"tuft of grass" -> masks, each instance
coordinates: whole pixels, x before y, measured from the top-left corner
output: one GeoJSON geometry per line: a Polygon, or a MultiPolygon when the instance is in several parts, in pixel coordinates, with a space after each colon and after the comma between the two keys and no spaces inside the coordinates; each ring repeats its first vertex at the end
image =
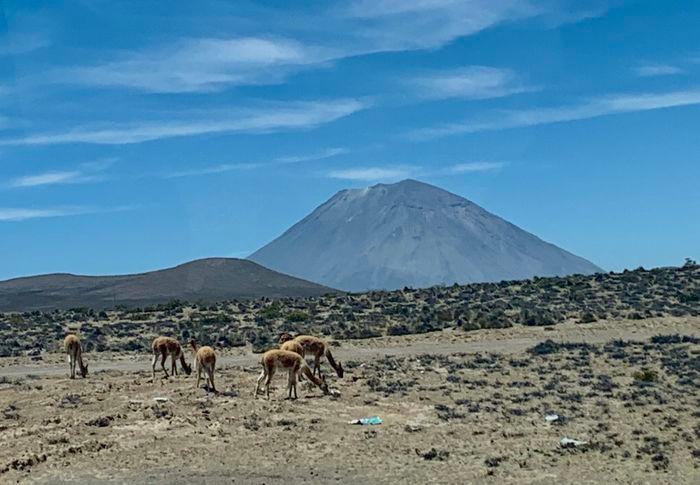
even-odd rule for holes
{"type": "Polygon", "coordinates": [[[636,380],[642,382],[656,382],[658,379],[658,374],[655,370],[645,369],[640,371],[635,371],[631,376],[636,380]]]}

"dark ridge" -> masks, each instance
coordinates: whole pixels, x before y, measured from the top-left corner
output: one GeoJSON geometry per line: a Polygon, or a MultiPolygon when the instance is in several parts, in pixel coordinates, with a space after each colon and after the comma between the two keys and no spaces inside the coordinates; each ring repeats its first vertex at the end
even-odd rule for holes
{"type": "Polygon", "coordinates": [[[189,262],[172,268],[137,274],[109,276],[86,276],[67,274],[51,274],[18,278],[0,282],[0,311],[23,311],[61,309],[76,307],[88,307],[98,309],[111,308],[116,306],[135,307],[164,303],[174,300],[212,302],[234,299],[297,297],[319,296],[334,291],[330,288],[270,270],[249,260],[226,258],[210,258],[189,262]]]}

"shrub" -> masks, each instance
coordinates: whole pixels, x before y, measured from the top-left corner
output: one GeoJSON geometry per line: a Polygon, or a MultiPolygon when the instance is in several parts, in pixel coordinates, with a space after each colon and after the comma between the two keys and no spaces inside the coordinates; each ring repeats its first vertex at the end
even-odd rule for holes
{"type": "Polygon", "coordinates": [[[477,330],[481,328],[479,324],[476,322],[469,319],[464,318],[460,318],[457,322],[457,326],[463,330],[466,331],[470,331],[477,330]]]}
{"type": "Polygon", "coordinates": [[[561,320],[561,315],[559,315],[550,310],[544,309],[522,309],[520,313],[520,323],[529,326],[544,326],[553,325],[561,320]]]}
{"type": "Polygon", "coordinates": [[[290,312],[287,316],[287,320],[290,322],[302,322],[307,321],[309,318],[309,314],[303,311],[292,311],[294,312],[290,312]]]}
{"type": "Polygon", "coordinates": [[[643,382],[655,382],[658,380],[658,376],[657,372],[653,370],[646,369],[641,371],[636,371],[631,375],[635,380],[643,382]]]}
{"type": "Polygon", "coordinates": [[[260,316],[266,319],[275,319],[281,317],[281,309],[279,304],[275,303],[270,305],[266,307],[260,312],[260,316]]]}
{"type": "Polygon", "coordinates": [[[404,324],[398,324],[388,327],[387,331],[388,335],[396,336],[410,334],[411,330],[404,324]]]}
{"type": "Polygon", "coordinates": [[[596,316],[593,313],[589,312],[584,312],[581,316],[579,320],[579,323],[583,323],[583,324],[596,322],[597,320],[596,316]]]}

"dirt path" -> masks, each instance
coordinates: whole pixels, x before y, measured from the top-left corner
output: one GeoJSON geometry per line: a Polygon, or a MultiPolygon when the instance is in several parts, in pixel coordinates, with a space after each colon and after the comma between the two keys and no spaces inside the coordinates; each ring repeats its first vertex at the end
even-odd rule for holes
{"type": "MultiPolygon", "coordinates": [[[[338,359],[366,361],[386,356],[407,356],[428,353],[436,354],[515,353],[523,351],[547,339],[572,342],[601,343],[616,339],[635,340],[644,340],[656,335],[700,335],[700,318],[685,317],[673,319],[650,319],[641,321],[599,322],[587,325],[568,323],[550,327],[515,327],[504,329],[482,330],[468,333],[450,330],[426,334],[400,337],[386,337],[342,342],[341,347],[331,349],[338,359]]],[[[0,377],[43,376],[56,376],[66,373],[65,356],[58,354],[47,354],[42,361],[32,362],[28,358],[16,359],[0,359],[0,377]]],[[[86,359],[90,364],[91,373],[110,370],[123,371],[140,371],[151,368],[151,356],[147,354],[132,354],[110,355],[105,358],[99,354],[87,354],[86,359]]],[[[223,352],[218,361],[221,368],[258,366],[260,356],[247,349],[232,349],[223,352]]]]}

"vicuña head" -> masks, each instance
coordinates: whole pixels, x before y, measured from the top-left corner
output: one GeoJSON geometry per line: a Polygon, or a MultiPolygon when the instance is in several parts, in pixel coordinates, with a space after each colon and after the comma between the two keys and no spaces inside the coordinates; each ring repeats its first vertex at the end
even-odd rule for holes
{"type": "Polygon", "coordinates": [[[291,340],[294,338],[292,334],[287,332],[282,332],[284,333],[280,334],[279,341],[280,344],[291,340]]]}

